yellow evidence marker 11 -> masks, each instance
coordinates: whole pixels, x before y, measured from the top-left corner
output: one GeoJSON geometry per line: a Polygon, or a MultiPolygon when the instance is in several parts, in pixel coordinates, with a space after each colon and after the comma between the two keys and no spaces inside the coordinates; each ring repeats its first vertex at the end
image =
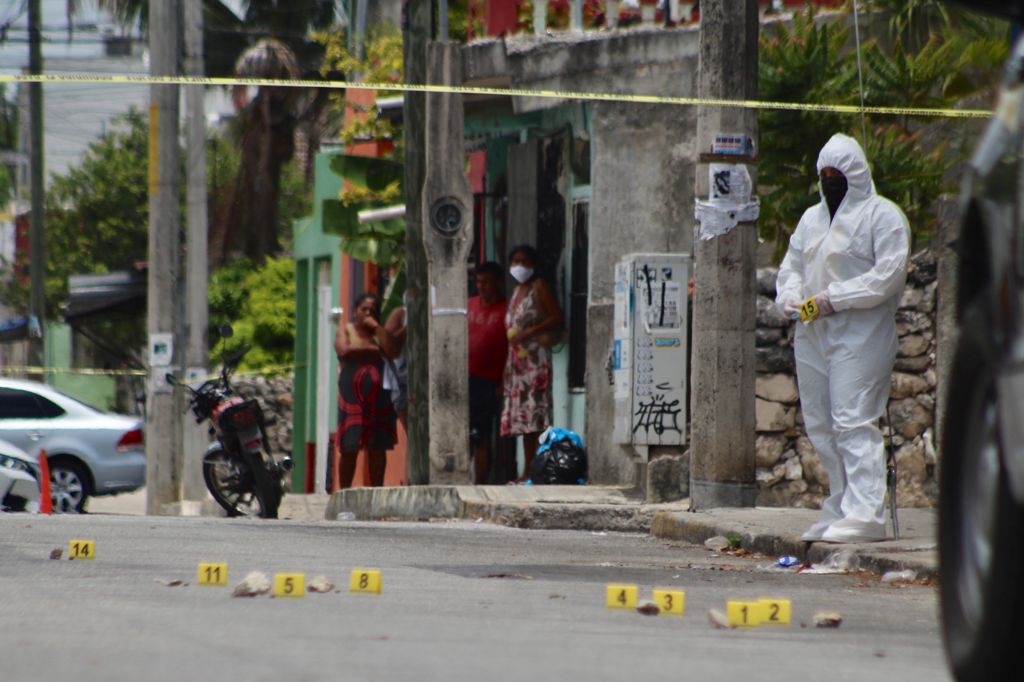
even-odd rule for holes
{"type": "Polygon", "coordinates": [[[784,599],[775,599],[763,598],[759,600],[761,607],[762,624],[773,625],[789,625],[791,618],[791,604],[790,600],[784,599]]]}
{"type": "Polygon", "coordinates": [[[69,540],[69,560],[93,560],[95,557],[95,544],[93,540],[75,539],[69,540]]]}
{"type": "Polygon", "coordinates": [[[606,591],[606,604],[607,608],[614,608],[629,609],[637,607],[638,595],[638,589],[636,585],[613,584],[608,584],[606,591]]]}
{"type": "Polygon", "coordinates": [[[654,589],[652,592],[652,599],[660,609],[660,615],[683,615],[685,611],[685,592],[680,590],[654,589]]]}
{"type": "Polygon", "coordinates": [[[727,602],[726,612],[728,623],[734,627],[757,627],[763,622],[762,614],[763,607],[759,601],[743,601],[731,600],[727,602]]]}
{"type": "Polygon", "coordinates": [[[350,580],[349,591],[354,592],[380,594],[382,589],[382,580],[380,571],[375,569],[354,569],[351,573],[350,580]]]}
{"type": "Polygon", "coordinates": [[[272,593],[274,597],[296,598],[305,596],[305,575],[302,573],[279,573],[275,575],[272,593]]]}
{"type": "Polygon", "coordinates": [[[202,562],[198,564],[197,573],[197,581],[199,585],[220,586],[226,586],[228,582],[228,567],[226,563],[214,563],[202,562]]]}

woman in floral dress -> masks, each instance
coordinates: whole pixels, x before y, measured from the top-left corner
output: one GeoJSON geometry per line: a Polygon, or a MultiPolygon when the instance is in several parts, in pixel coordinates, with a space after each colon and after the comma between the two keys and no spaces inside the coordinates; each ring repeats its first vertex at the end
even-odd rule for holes
{"type": "Polygon", "coordinates": [[[529,245],[519,245],[512,250],[509,257],[510,273],[517,283],[508,305],[505,319],[509,343],[504,378],[504,404],[500,427],[502,436],[523,436],[524,470],[517,482],[521,482],[529,477],[530,466],[537,449],[540,434],[551,424],[552,402],[552,369],[550,348],[541,342],[547,333],[554,332],[562,327],[562,312],[549,286],[537,273],[538,253],[529,245]]]}

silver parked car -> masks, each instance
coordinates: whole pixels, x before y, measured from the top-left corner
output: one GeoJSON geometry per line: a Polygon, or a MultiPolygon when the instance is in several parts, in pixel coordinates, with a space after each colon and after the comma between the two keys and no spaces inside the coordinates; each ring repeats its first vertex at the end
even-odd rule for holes
{"type": "Polygon", "coordinates": [[[50,475],[52,501],[55,512],[83,511],[89,497],[135,491],[145,484],[144,427],[138,418],[109,413],[90,406],[45,384],[26,380],[0,379],[0,437],[27,452],[36,453],[41,449],[46,451],[50,475]]]}
{"type": "Polygon", "coordinates": [[[40,504],[40,471],[37,458],[8,442],[0,440],[0,512],[13,511],[38,512],[40,504]]]}

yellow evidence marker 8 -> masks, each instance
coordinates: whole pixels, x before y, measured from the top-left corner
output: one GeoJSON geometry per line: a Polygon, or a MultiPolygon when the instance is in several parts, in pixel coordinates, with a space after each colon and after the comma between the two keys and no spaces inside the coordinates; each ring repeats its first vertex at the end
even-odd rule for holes
{"type": "Polygon", "coordinates": [[[382,589],[382,580],[380,571],[375,569],[354,569],[351,573],[350,580],[349,591],[354,592],[380,594],[382,589]]]}
{"type": "Polygon", "coordinates": [[[279,573],[275,575],[272,594],[276,597],[296,598],[305,596],[305,575],[302,573],[279,573]]]}
{"type": "Polygon", "coordinates": [[[761,607],[762,624],[773,625],[789,625],[791,617],[791,604],[790,600],[784,599],[779,599],[763,598],[759,600],[761,607]]]}
{"type": "Polygon", "coordinates": [[[731,600],[727,602],[726,612],[728,623],[734,627],[757,627],[763,622],[762,613],[763,607],[760,601],[745,601],[731,600]]]}
{"type": "Polygon", "coordinates": [[[680,590],[658,589],[652,590],[652,599],[660,609],[660,615],[683,615],[685,611],[685,592],[680,590]]]}
{"type": "Polygon", "coordinates": [[[615,608],[628,609],[637,607],[638,595],[638,589],[636,585],[613,584],[608,584],[606,591],[606,604],[607,608],[615,608]]]}
{"type": "Polygon", "coordinates": [[[228,567],[226,563],[214,563],[202,562],[198,564],[197,573],[197,581],[199,585],[222,586],[226,586],[228,582],[228,567]]]}
{"type": "Polygon", "coordinates": [[[75,539],[69,540],[69,560],[93,560],[95,557],[95,544],[93,540],[75,539]]]}

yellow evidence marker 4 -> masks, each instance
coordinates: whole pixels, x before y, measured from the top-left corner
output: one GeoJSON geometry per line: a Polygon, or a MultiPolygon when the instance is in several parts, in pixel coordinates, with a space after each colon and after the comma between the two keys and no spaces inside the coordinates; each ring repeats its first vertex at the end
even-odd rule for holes
{"type": "Polygon", "coordinates": [[[637,607],[638,597],[638,589],[636,585],[613,584],[608,584],[606,590],[606,604],[607,608],[616,609],[633,609],[637,607]]]}

